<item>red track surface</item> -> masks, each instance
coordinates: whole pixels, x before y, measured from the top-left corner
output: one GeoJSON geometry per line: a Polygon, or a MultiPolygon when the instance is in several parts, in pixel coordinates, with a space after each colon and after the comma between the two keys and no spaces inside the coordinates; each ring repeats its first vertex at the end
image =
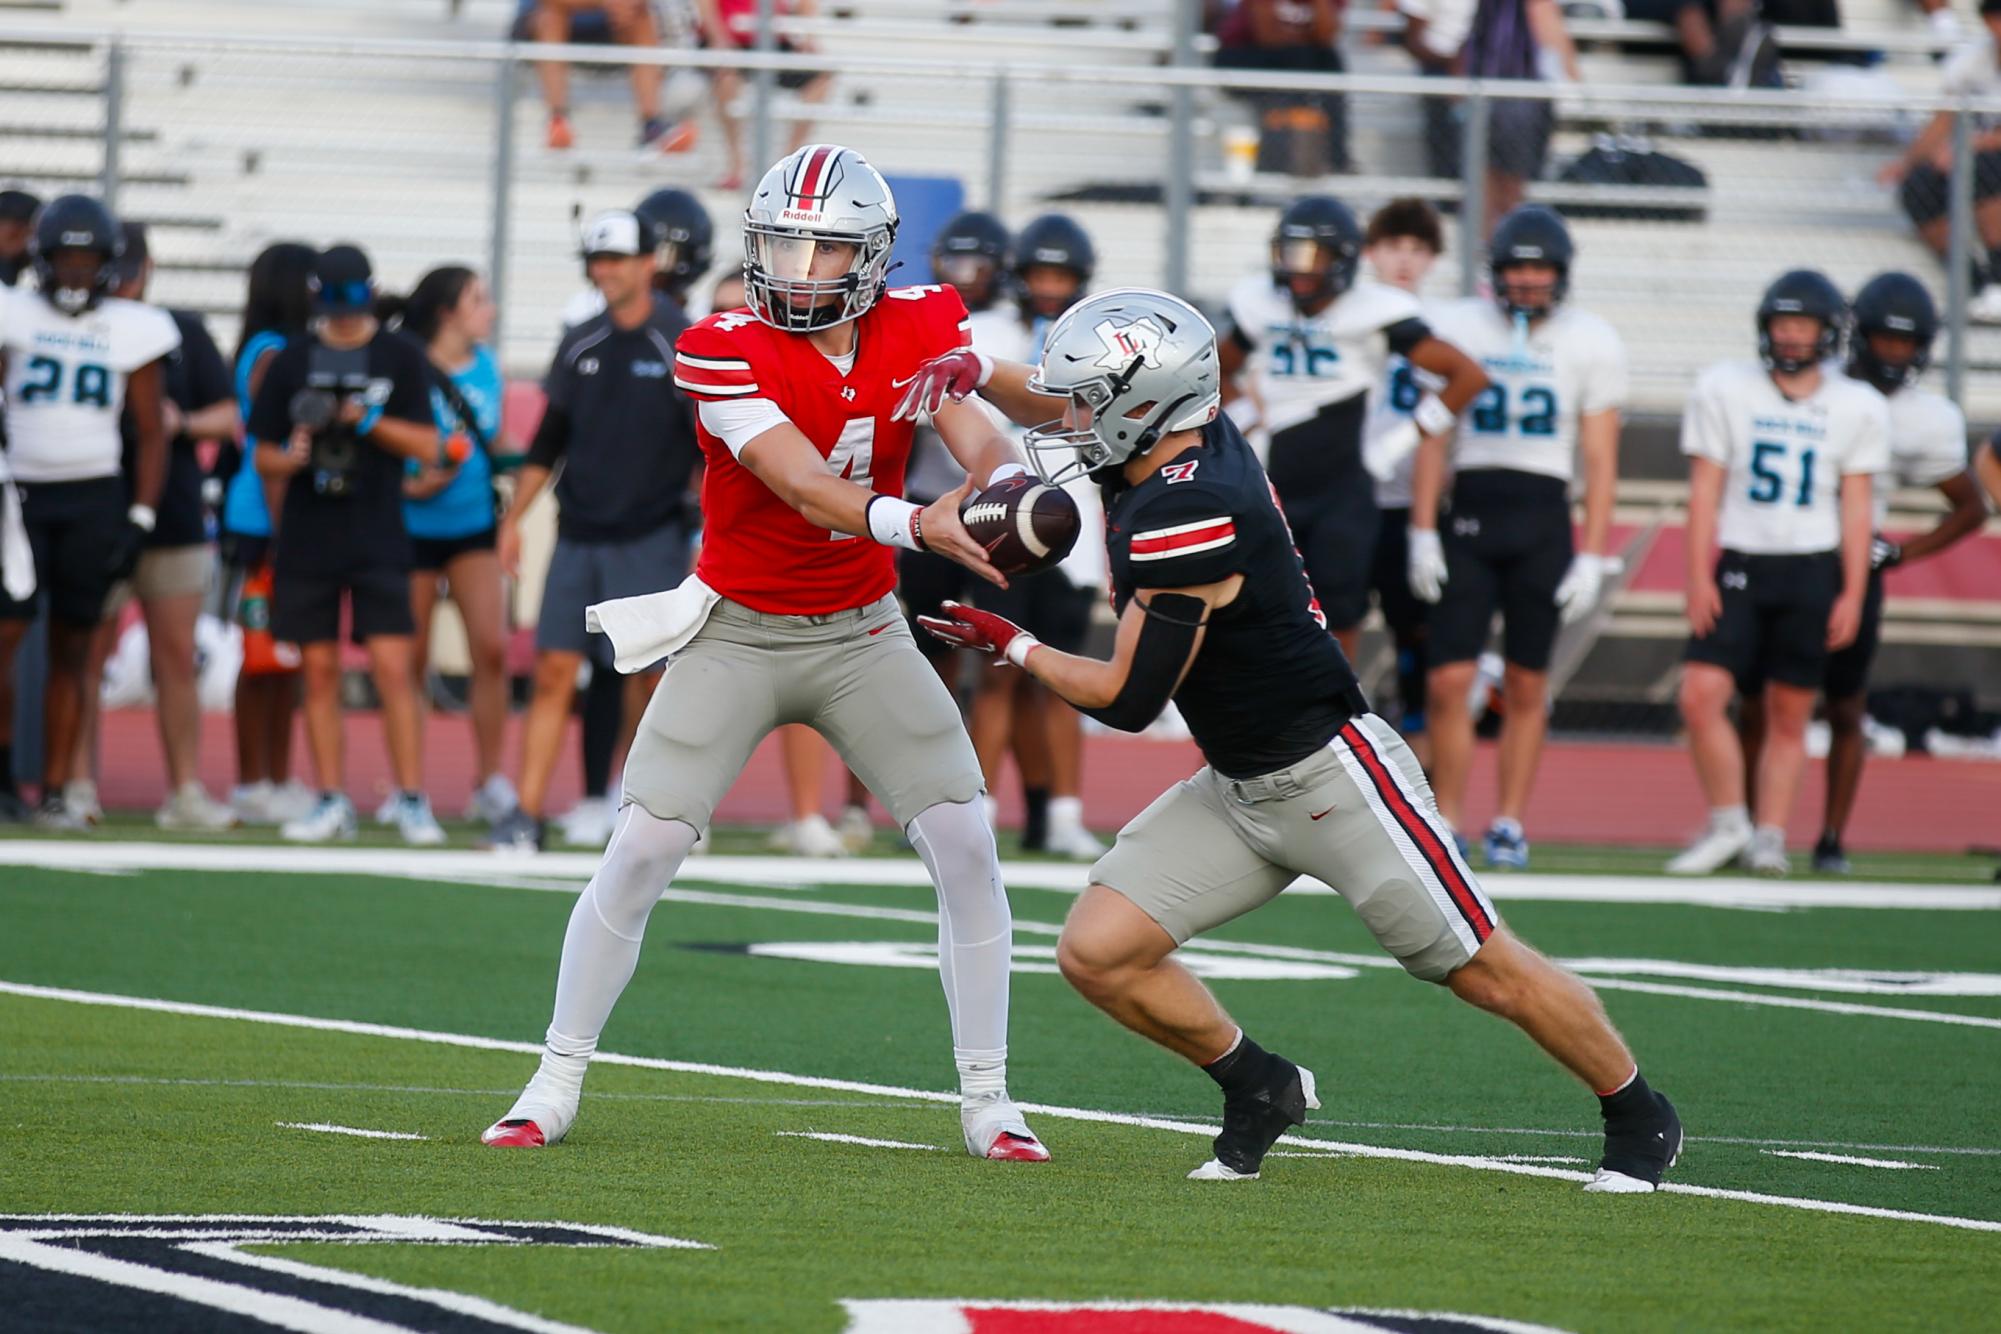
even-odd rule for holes
{"type": "MultiPolygon", "coordinates": [[[[1681,841],[1702,824],[1704,809],[1684,750],[1671,747],[1612,744],[1554,744],[1547,751],[1526,825],[1533,840],[1666,845],[1681,841]]],[[[1849,841],[1856,849],[1961,852],[1971,845],[2001,845],[2001,763],[1950,761],[1919,757],[1871,762],[1849,841]]],[[[1089,739],[1085,795],[1089,822],[1100,829],[1113,829],[1139,811],[1169,783],[1195,770],[1200,760],[1191,744],[1100,736],[1089,739]]],[[[102,797],[111,808],[151,808],[161,800],[165,785],[152,716],[147,710],[121,710],[105,717],[102,797]]],[[[426,784],[442,815],[455,816],[462,807],[474,779],[469,730],[462,718],[431,718],[426,742],[426,784]]],[[[718,812],[725,822],[771,823],[785,815],[782,776],[775,743],[762,746],[718,812]]],[[[389,788],[387,765],[379,726],[373,714],[355,714],[348,720],[348,790],[367,811],[389,788]]],[[[234,776],[231,719],[214,714],[205,718],[202,773],[211,790],[225,793],[234,776]]],[[[1466,824],[1477,831],[1492,814],[1494,748],[1484,743],[1477,751],[1466,824]]],[[[1810,843],[1818,831],[1822,766],[1813,763],[1791,825],[1794,843],[1810,843]]],[[[570,741],[555,779],[550,808],[564,810],[580,792],[575,741],[570,741]]],[[[827,810],[834,811],[843,780],[839,766],[828,765],[827,810]]],[[[1004,825],[1019,820],[1019,804],[1010,778],[1001,808],[1004,825]]],[[[308,773],[302,735],[294,744],[295,771],[308,773]]],[[[518,741],[511,727],[505,754],[510,767],[518,755],[518,741]]]]}

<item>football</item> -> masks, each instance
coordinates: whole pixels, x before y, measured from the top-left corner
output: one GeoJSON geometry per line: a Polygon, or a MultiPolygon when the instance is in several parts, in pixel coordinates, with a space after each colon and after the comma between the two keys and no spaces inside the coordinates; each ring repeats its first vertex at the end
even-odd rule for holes
{"type": "Polygon", "coordinates": [[[990,561],[1003,575],[1012,576],[1041,573],[1054,567],[1073,549],[1081,530],[1081,518],[1075,503],[1065,491],[1027,475],[1015,475],[990,486],[974,496],[961,510],[961,518],[969,534],[986,549],[990,561]]]}

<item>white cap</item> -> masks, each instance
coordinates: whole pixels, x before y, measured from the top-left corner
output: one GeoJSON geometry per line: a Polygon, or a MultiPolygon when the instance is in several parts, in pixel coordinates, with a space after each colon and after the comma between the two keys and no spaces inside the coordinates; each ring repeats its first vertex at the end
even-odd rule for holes
{"type": "Polygon", "coordinates": [[[611,210],[596,215],[584,226],[580,252],[587,258],[594,255],[611,255],[633,257],[651,253],[652,247],[642,243],[643,225],[637,215],[628,210],[611,210]]]}

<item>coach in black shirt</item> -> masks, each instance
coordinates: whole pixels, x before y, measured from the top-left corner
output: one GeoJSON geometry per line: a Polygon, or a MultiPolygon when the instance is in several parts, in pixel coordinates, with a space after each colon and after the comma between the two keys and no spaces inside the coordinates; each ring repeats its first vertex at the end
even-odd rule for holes
{"type": "Polygon", "coordinates": [[[280,641],[298,644],[303,656],[306,722],[322,799],[309,814],[282,827],[286,839],[315,842],[353,836],[355,809],[344,792],[338,641],[342,598],[351,603],[353,637],[365,645],[381,705],[391,763],[400,792],[395,820],[409,842],[439,842],[443,839],[420,791],[419,720],[411,672],[410,547],[402,516],[402,482],[407,458],[443,466],[445,445],[433,418],[424,352],[416,343],[381,328],[371,312],[374,295],[369,262],[358,248],[341,244],[320,255],[311,281],[317,322],[310,336],[294,340],[271,361],[253,403],[247,431],[257,440],[256,465],[261,474],[285,479],[286,489],[277,524],[271,633],[280,641]]]}
{"type": "MultiPolygon", "coordinates": [[[[537,632],[537,665],[518,787],[521,807],[495,825],[493,846],[520,849],[540,846],[547,785],[561,748],[581,661],[593,649],[584,626],[585,608],[594,602],[658,591],[679,584],[687,572],[690,540],[686,501],[688,483],[699,456],[691,405],[673,384],[673,346],[688,322],[678,306],[654,288],[657,238],[639,215],[618,209],[595,217],[586,228],[583,245],[587,276],[605,297],[607,310],[566,333],[546,379],[547,407],[498,535],[499,557],[511,573],[519,569],[519,518],[557,471],[558,539],[545,584],[537,632]]],[[[641,673],[627,679],[623,729],[628,742],[658,673],[641,673]]],[[[597,669],[611,670],[609,653],[598,647],[597,669]]]]}

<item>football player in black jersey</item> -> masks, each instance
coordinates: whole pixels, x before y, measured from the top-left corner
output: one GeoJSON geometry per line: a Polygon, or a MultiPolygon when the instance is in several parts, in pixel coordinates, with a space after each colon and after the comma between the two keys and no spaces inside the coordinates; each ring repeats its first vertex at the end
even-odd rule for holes
{"type": "Polygon", "coordinates": [[[1368,706],[1320,611],[1264,472],[1236,427],[1220,416],[1215,332],[1191,305],[1160,292],[1122,288],[1081,301],[1051,329],[1038,368],[998,362],[970,348],[934,360],[919,375],[899,413],[978,391],[1018,422],[1060,411],[1025,437],[1038,472],[1050,483],[1087,472],[1103,486],[1118,633],[1110,662],[1057,652],[998,615],[948,602],[923,625],[950,644],[1002,657],[1110,727],[1139,731],[1173,698],[1208,763],[1124,828],[1069,917],[1057,950],[1061,971],[1085,997],[1129,1028],[1204,1068],[1224,1091],[1223,1129],[1196,1180],[1254,1178],[1269,1147],[1317,1105],[1313,1074],[1251,1041],[1172,952],[1183,942],[1267,903],[1302,873],[1319,877],[1347,899],[1384,949],[1412,973],[1513,1022],[1601,1097],[1605,1155],[1587,1190],[1651,1192],[1680,1149],[1681,1127],[1669,1102],[1649,1088],[1592,990],[1509,933],[1456,849],[1411,750],[1368,706]]]}

